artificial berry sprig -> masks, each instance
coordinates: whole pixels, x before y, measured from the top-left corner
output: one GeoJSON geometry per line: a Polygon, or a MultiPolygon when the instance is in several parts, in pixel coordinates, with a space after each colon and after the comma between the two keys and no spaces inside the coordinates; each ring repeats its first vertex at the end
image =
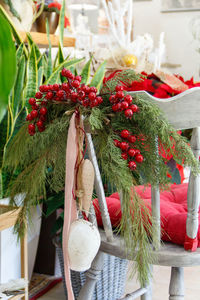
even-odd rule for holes
{"type": "Polygon", "coordinates": [[[126,118],[132,118],[133,114],[138,112],[139,110],[137,105],[132,103],[133,101],[133,100],[132,96],[128,94],[126,95],[124,94],[123,89],[124,89],[123,86],[119,85],[117,85],[115,89],[115,94],[110,95],[109,100],[112,104],[112,110],[115,112],[119,112],[124,111],[124,114],[126,118]]]}
{"type": "Polygon", "coordinates": [[[81,83],[82,77],[73,75],[71,71],[64,68],[61,72],[61,75],[67,79],[67,82],[61,84],[45,85],[41,85],[38,92],[36,93],[34,98],[29,98],[29,103],[32,107],[32,111],[27,115],[26,120],[32,122],[28,126],[28,131],[30,135],[34,135],[36,132],[36,127],[40,133],[45,130],[45,124],[46,118],[48,111],[46,105],[49,103],[61,103],[66,104],[73,103],[92,108],[100,105],[103,101],[102,95],[97,95],[97,88],[92,86],[92,87],[81,83]]]}
{"type": "Polygon", "coordinates": [[[139,149],[136,149],[136,148],[133,144],[136,142],[137,138],[136,136],[131,134],[129,130],[125,129],[120,132],[120,136],[122,139],[121,141],[116,139],[114,141],[114,145],[119,148],[120,148],[122,152],[121,156],[123,159],[128,161],[128,166],[132,171],[136,169],[137,165],[136,163],[142,163],[144,159],[143,155],[141,154],[139,149]]]}

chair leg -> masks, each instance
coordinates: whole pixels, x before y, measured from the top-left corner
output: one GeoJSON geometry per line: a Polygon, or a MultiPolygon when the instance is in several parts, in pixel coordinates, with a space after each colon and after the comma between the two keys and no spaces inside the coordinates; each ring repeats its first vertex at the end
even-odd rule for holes
{"type": "Polygon", "coordinates": [[[180,267],[172,267],[171,270],[171,276],[169,290],[169,300],[184,300],[184,268],[180,267]]]}
{"type": "Polygon", "coordinates": [[[99,251],[97,255],[93,261],[92,264],[91,268],[86,272],[86,281],[81,290],[78,297],[78,300],[92,300],[93,295],[96,283],[100,278],[100,274],[103,268],[104,262],[104,258],[105,254],[104,253],[99,251]]]}
{"type": "Polygon", "coordinates": [[[149,283],[145,286],[148,288],[147,292],[143,295],[141,296],[141,300],[152,300],[152,277],[153,267],[152,264],[150,269],[149,276],[149,283]]]}

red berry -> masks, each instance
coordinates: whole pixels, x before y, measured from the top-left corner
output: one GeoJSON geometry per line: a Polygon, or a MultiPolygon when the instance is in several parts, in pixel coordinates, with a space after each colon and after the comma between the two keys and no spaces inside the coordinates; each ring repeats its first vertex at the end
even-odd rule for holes
{"type": "Polygon", "coordinates": [[[40,110],[40,115],[46,115],[47,113],[47,108],[46,107],[42,107],[40,110]]]}
{"type": "Polygon", "coordinates": [[[30,113],[26,116],[26,120],[28,121],[31,121],[33,119],[30,113]]]}
{"type": "Polygon", "coordinates": [[[134,157],[135,155],[135,149],[131,148],[128,150],[128,152],[129,156],[134,157]]]}
{"type": "MultiPolygon", "coordinates": [[[[47,105],[47,101],[41,101],[41,105],[47,105]]],[[[39,106],[36,108],[39,109],[39,106]]]]}
{"type": "Polygon", "coordinates": [[[78,94],[78,98],[81,100],[83,100],[85,97],[86,96],[84,91],[80,91],[78,94]]]}
{"type": "Polygon", "coordinates": [[[41,99],[43,96],[41,92],[37,92],[35,95],[36,100],[37,99],[41,99]]]}
{"type": "Polygon", "coordinates": [[[88,96],[88,97],[91,101],[95,99],[96,97],[96,93],[92,92],[90,92],[88,96]]]}
{"type": "Polygon", "coordinates": [[[133,115],[133,111],[130,109],[126,109],[124,113],[126,114],[124,115],[128,118],[131,118],[133,115]]]}
{"type": "Polygon", "coordinates": [[[80,81],[76,80],[75,80],[71,82],[71,85],[76,88],[78,88],[80,85],[80,81]]]}
{"type": "Polygon", "coordinates": [[[128,108],[129,106],[128,102],[124,101],[123,102],[122,100],[121,105],[122,110],[124,110],[128,108]]]}
{"type": "Polygon", "coordinates": [[[116,112],[118,111],[118,107],[117,104],[113,104],[115,105],[112,105],[112,109],[115,113],[116,112]]]}
{"type": "Polygon", "coordinates": [[[118,84],[115,88],[116,92],[121,91],[125,90],[124,89],[123,86],[119,85],[118,84]]]}
{"type": "Polygon", "coordinates": [[[137,110],[139,110],[137,105],[133,104],[129,106],[131,107],[130,108],[134,114],[135,113],[139,111],[137,110]]]}
{"type": "Polygon", "coordinates": [[[35,125],[33,124],[29,124],[28,126],[28,130],[34,132],[35,130],[35,125]]]}
{"type": "Polygon", "coordinates": [[[60,87],[59,88],[59,84],[53,84],[53,89],[54,91],[58,91],[60,87]]]}
{"type": "Polygon", "coordinates": [[[67,92],[70,90],[69,84],[67,83],[63,83],[62,85],[62,89],[67,92]]]}
{"type": "Polygon", "coordinates": [[[140,150],[139,149],[135,149],[135,155],[136,155],[140,154],[140,150]]]}
{"type": "Polygon", "coordinates": [[[90,92],[98,93],[97,92],[97,88],[95,87],[90,87],[90,92]]]}
{"type": "Polygon", "coordinates": [[[78,75],[76,77],[75,75],[75,80],[78,80],[80,83],[82,79],[82,77],[78,75]]]}
{"type": "Polygon", "coordinates": [[[120,145],[121,150],[123,151],[127,151],[129,147],[129,144],[126,142],[121,142],[120,145]]]}
{"type": "Polygon", "coordinates": [[[59,90],[56,94],[56,98],[57,97],[61,99],[63,99],[65,94],[63,90],[59,90]]]}
{"type": "Polygon", "coordinates": [[[130,134],[131,133],[127,130],[125,129],[121,131],[121,134],[120,132],[121,137],[126,138],[128,138],[130,134]]]}
{"type": "Polygon", "coordinates": [[[109,98],[109,100],[111,103],[115,103],[117,100],[115,95],[111,95],[109,98]]]}
{"type": "Polygon", "coordinates": [[[144,159],[144,158],[141,154],[137,154],[135,157],[135,159],[138,163],[142,163],[144,159]]]}
{"type": "Polygon", "coordinates": [[[83,85],[85,86],[81,86],[83,87],[81,88],[83,92],[88,93],[90,92],[90,87],[86,85],[83,85]]]}
{"type": "Polygon", "coordinates": [[[45,97],[46,99],[51,100],[53,97],[53,93],[52,92],[48,92],[45,97]]]}
{"type": "Polygon", "coordinates": [[[71,79],[74,79],[74,76],[70,70],[66,70],[65,68],[64,74],[66,74],[62,76],[66,76],[64,77],[71,79]]]}
{"type": "Polygon", "coordinates": [[[121,155],[121,157],[125,160],[129,159],[128,158],[127,152],[126,154],[124,151],[121,155]]]}
{"type": "Polygon", "coordinates": [[[38,111],[36,110],[32,110],[34,111],[30,111],[32,112],[30,113],[33,119],[37,117],[38,115],[38,111]]]}
{"type": "Polygon", "coordinates": [[[90,102],[90,106],[91,108],[94,107],[98,106],[99,104],[97,99],[94,99],[94,100],[90,102]]]}
{"type": "Polygon", "coordinates": [[[35,131],[29,131],[29,135],[32,136],[35,134],[35,131]]]}
{"type": "Polygon", "coordinates": [[[38,110],[39,109],[39,105],[35,104],[36,105],[32,105],[32,110],[38,110]]]}
{"type": "Polygon", "coordinates": [[[53,85],[48,85],[49,91],[53,91],[54,90],[53,85]]]}
{"type": "Polygon", "coordinates": [[[82,105],[85,107],[88,107],[90,103],[91,102],[87,99],[86,99],[82,101],[82,105]]]}
{"type": "Polygon", "coordinates": [[[29,101],[30,106],[31,105],[35,105],[36,103],[36,102],[35,98],[30,98],[29,101]]]}
{"type": "Polygon", "coordinates": [[[132,99],[133,100],[131,95],[126,95],[124,98],[124,100],[128,102],[129,104],[132,103],[132,99]]]}
{"type": "Polygon", "coordinates": [[[120,111],[121,109],[121,103],[119,101],[116,105],[117,109],[117,111],[120,111]]]}
{"type": "Polygon", "coordinates": [[[137,139],[136,136],[132,135],[131,134],[128,138],[129,142],[131,143],[135,143],[137,139]]]}
{"type": "Polygon", "coordinates": [[[40,120],[36,123],[37,127],[43,127],[43,122],[40,120]]]}
{"type": "Polygon", "coordinates": [[[119,140],[115,139],[114,140],[114,144],[116,147],[120,147],[121,142],[119,140]]]}
{"type": "Polygon", "coordinates": [[[41,115],[40,118],[41,121],[44,122],[46,121],[46,115],[41,115]]]}
{"type": "Polygon", "coordinates": [[[38,131],[41,132],[42,132],[46,129],[45,128],[43,125],[42,127],[38,127],[38,131]]]}
{"type": "Polygon", "coordinates": [[[76,92],[72,92],[71,94],[71,98],[72,102],[76,102],[75,103],[77,102],[78,94],[76,92]]]}
{"type": "Polygon", "coordinates": [[[116,95],[117,98],[123,98],[124,96],[123,90],[122,92],[121,90],[117,92],[116,95]]]}
{"type": "Polygon", "coordinates": [[[66,77],[66,71],[67,71],[64,67],[61,72],[61,75],[65,77],[66,77]]]}
{"type": "Polygon", "coordinates": [[[49,88],[47,85],[41,85],[39,88],[40,92],[45,93],[43,92],[48,92],[49,88]]]}
{"type": "Polygon", "coordinates": [[[135,170],[137,166],[135,162],[133,161],[129,161],[128,166],[131,170],[135,170]]]}
{"type": "Polygon", "coordinates": [[[97,100],[99,105],[103,102],[103,98],[101,96],[97,96],[99,97],[96,97],[96,101],[97,100]]]}

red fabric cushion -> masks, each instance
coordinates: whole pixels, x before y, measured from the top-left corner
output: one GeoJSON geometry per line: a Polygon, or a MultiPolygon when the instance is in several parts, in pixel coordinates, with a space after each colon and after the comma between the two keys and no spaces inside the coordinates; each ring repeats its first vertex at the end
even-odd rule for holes
{"type": "MultiPolygon", "coordinates": [[[[164,191],[160,193],[160,208],[161,216],[162,236],[162,240],[172,242],[178,244],[183,245],[186,238],[188,244],[188,239],[186,236],[186,229],[187,207],[187,193],[188,183],[179,185],[171,184],[170,190],[164,191]]],[[[121,217],[121,208],[120,201],[118,193],[114,193],[109,197],[106,198],[108,209],[113,227],[116,227],[120,223],[121,217]]],[[[150,210],[151,196],[151,188],[149,187],[138,186],[135,191],[143,198],[146,205],[150,210]]],[[[94,205],[97,218],[98,226],[103,226],[102,221],[98,203],[98,199],[94,199],[94,205]]],[[[200,238],[199,233],[197,237],[198,241],[198,245],[200,248],[200,238]]],[[[187,246],[192,250],[193,245],[187,246]]],[[[192,240],[189,241],[192,243],[192,240]]],[[[200,223],[200,216],[199,221],[200,223]]]]}

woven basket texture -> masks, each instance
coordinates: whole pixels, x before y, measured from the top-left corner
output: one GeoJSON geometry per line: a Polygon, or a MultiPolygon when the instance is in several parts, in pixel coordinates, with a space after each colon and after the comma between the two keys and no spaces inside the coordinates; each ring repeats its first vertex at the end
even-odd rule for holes
{"type": "MultiPolygon", "coordinates": [[[[100,278],[97,282],[92,300],[115,300],[119,299],[123,296],[124,292],[126,277],[128,265],[128,261],[124,259],[121,259],[117,257],[105,254],[104,267],[100,274],[100,278]]],[[[77,299],[81,288],[85,282],[86,278],[85,273],[87,272],[81,272],[71,271],[71,275],[72,285],[74,293],[75,299],[77,299]]],[[[64,263],[63,258],[62,247],[56,247],[59,259],[63,280],[64,289],[67,300],[67,291],[65,283],[64,270],[64,263]]]]}

